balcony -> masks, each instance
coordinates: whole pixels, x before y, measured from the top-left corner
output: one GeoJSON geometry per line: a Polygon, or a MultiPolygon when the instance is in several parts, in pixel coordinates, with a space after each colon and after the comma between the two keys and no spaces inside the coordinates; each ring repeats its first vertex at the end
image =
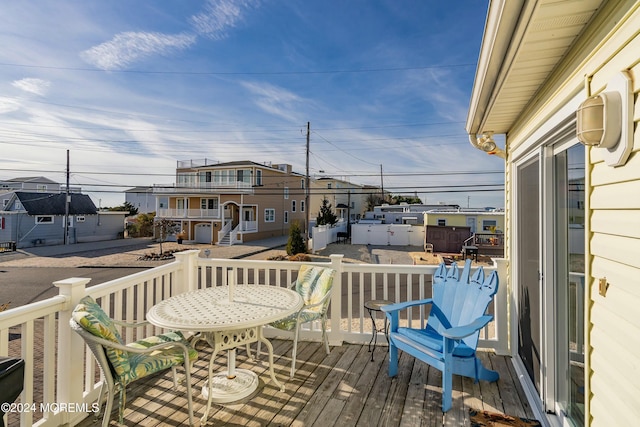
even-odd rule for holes
{"type": "MultiPolygon", "coordinates": [[[[329,338],[332,349],[328,356],[319,350],[320,332],[318,324],[301,332],[298,372],[293,380],[288,380],[291,340],[275,340],[276,375],[285,382],[286,392],[280,393],[265,373],[266,355],[258,362],[246,360],[244,351],[239,351],[238,366],[255,370],[264,382],[255,395],[236,403],[213,406],[209,419],[215,424],[226,422],[237,425],[310,425],[322,415],[332,414],[343,425],[368,425],[383,419],[385,425],[392,426],[428,420],[449,425],[469,425],[468,408],[483,409],[523,416],[532,416],[510,362],[507,335],[507,286],[501,286],[490,309],[496,318],[482,333],[480,342],[487,364],[500,371],[501,378],[496,384],[478,383],[458,377],[454,379],[454,408],[443,416],[439,408],[441,400],[439,372],[409,357],[401,357],[400,376],[395,379],[388,378],[385,347],[377,349],[372,363],[366,345],[371,337],[371,321],[363,307],[368,299],[390,299],[401,301],[430,297],[434,266],[353,264],[343,263],[341,255],[333,255],[330,262],[314,264],[330,266],[337,271],[329,316],[329,338]]],[[[113,318],[132,322],[143,318],[150,307],[163,299],[187,290],[226,285],[232,277],[236,283],[288,287],[301,264],[293,262],[199,258],[197,250],[177,253],[175,262],[87,288],[89,279],[74,278],[55,282],[61,293],[49,299],[0,313],[0,355],[24,358],[26,363],[24,390],[18,401],[38,410],[8,414],[8,425],[36,426],[89,425],[94,417],[74,409],[84,405],[89,408],[98,397],[101,381],[97,368],[83,341],[68,326],[71,310],[86,293],[92,295],[113,318]]],[[[129,391],[125,420],[127,425],[136,425],[146,418],[153,423],[177,425],[187,424],[184,389],[173,390],[169,373],[151,377],[147,383],[134,383],[129,391]]],[[[205,345],[198,347],[200,354],[193,376],[195,417],[201,417],[206,402],[198,393],[205,379],[210,350],[205,345]]],[[[424,325],[425,313],[417,309],[408,313],[407,325],[424,325]]],[[[222,370],[226,362],[224,354],[216,359],[216,367],[222,370]]],[[[125,330],[122,337],[129,341],[135,332],[125,330]]],[[[266,329],[265,334],[274,338],[274,330],[266,329]]],[[[159,333],[158,329],[151,327],[145,333],[159,333]]],[[[493,268],[504,269],[503,262],[493,268]]]]}
{"type": "Polygon", "coordinates": [[[212,182],[190,183],[182,183],[178,185],[172,184],[153,184],[153,194],[174,195],[205,194],[237,194],[241,193],[245,194],[249,194],[253,192],[253,187],[251,183],[240,181],[229,181],[225,182],[212,182]]]}
{"type": "Polygon", "coordinates": [[[201,218],[220,219],[220,209],[158,209],[157,213],[157,217],[162,218],[176,219],[185,218],[201,218]]]}

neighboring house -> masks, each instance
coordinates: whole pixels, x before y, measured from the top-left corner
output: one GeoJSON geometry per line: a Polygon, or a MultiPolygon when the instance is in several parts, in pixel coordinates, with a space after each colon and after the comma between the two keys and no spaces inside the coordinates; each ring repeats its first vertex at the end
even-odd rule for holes
{"type": "Polygon", "coordinates": [[[504,230],[504,210],[500,209],[491,209],[487,210],[481,209],[460,208],[458,209],[434,209],[423,211],[424,217],[424,224],[428,226],[450,226],[469,227],[471,233],[502,233],[504,230]]]}
{"type": "Polygon", "coordinates": [[[490,4],[466,126],[472,145],[505,160],[505,230],[508,273],[499,284],[510,288],[511,348],[515,370],[539,419],[551,426],[638,426],[640,385],[640,324],[637,319],[640,302],[640,134],[638,124],[640,120],[640,1],[491,0],[490,4]],[[505,150],[495,146],[492,134],[504,134],[505,150]]]}
{"type": "Polygon", "coordinates": [[[499,256],[504,256],[504,209],[484,209],[458,208],[456,209],[435,209],[424,212],[425,238],[425,243],[433,245],[433,250],[437,252],[460,252],[466,247],[472,248],[482,255],[499,256]]]}
{"type": "Polygon", "coordinates": [[[61,186],[54,181],[42,176],[36,177],[26,177],[9,179],[9,180],[0,181],[0,210],[4,208],[9,202],[15,191],[49,192],[55,193],[60,192],[61,186]]]}
{"type": "Polygon", "coordinates": [[[328,200],[336,216],[344,221],[353,223],[359,220],[365,214],[367,203],[367,198],[372,192],[371,187],[366,188],[363,186],[339,179],[327,177],[323,177],[310,180],[310,220],[314,222],[317,217],[324,198],[328,200]]]}
{"type": "Polygon", "coordinates": [[[366,222],[377,221],[384,224],[403,224],[422,225],[424,212],[435,209],[458,209],[459,205],[439,205],[417,204],[401,203],[397,205],[384,204],[379,206],[375,206],[373,211],[366,212],[362,219],[366,222]]]}
{"type": "Polygon", "coordinates": [[[89,196],[77,193],[69,193],[70,200],[68,206],[68,227],[65,227],[65,216],[67,218],[66,193],[27,192],[14,191],[8,204],[0,211],[0,242],[16,242],[16,248],[26,248],[41,245],[57,245],[67,243],[71,244],[76,243],[115,239],[123,237],[125,212],[98,212],[89,196]]]}
{"type": "Polygon", "coordinates": [[[150,186],[139,186],[126,190],[125,191],[125,202],[127,202],[137,209],[139,214],[146,214],[154,212],[158,209],[166,209],[168,206],[168,197],[161,197],[156,200],[156,196],[154,194],[154,187],[150,186]]]}
{"type": "Polygon", "coordinates": [[[184,239],[201,243],[231,244],[278,236],[288,235],[290,226],[293,221],[298,221],[304,230],[306,221],[305,199],[306,195],[304,175],[292,172],[290,165],[284,164],[279,165],[263,164],[247,161],[237,161],[222,163],[214,163],[205,159],[181,161],[177,164],[176,183],[171,185],[154,185],[154,195],[158,201],[167,198],[167,208],[156,207],[156,218],[170,219],[179,224],[184,239]]]}

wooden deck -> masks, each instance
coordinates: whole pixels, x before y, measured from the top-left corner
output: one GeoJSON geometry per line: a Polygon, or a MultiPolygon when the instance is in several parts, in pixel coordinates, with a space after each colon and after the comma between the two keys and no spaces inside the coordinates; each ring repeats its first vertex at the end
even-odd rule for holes
{"type": "MultiPolygon", "coordinates": [[[[273,385],[267,371],[267,358],[264,353],[258,362],[249,360],[243,350],[238,350],[237,363],[239,368],[251,369],[260,375],[261,385],[253,395],[241,401],[222,405],[214,404],[209,415],[209,424],[217,426],[365,426],[470,426],[469,408],[484,410],[531,418],[532,414],[509,358],[486,352],[480,352],[486,365],[500,373],[500,380],[496,383],[481,382],[474,385],[473,380],[454,376],[453,408],[443,416],[441,409],[441,375],[439,371],[401,352],[399,375],[392,379],[387,376],[388,356],[386,347],[378,347],[374,354],[375,361],[371,362],[367,346],[346,344],[339,347],[332,347],[330,355],[326,355],[320,343],[299,343],[298,367],[294,380],[288,379],[292,340],[273,340],[276,375],[285,385],[286,391],[282,393],[273,385]]],[[[124,426],[177,426],[188,425],[185,389],[180,385],[177,391],[173,387],[171,370],[132,385],[128,392],[124,426]]],[[[192,374],[195,420],[197,426],[207,404],[199,392],[207,376],[208,361],[212,351],[202,342],[198,347],[200,356],[192,374]]],[[[225,369],[226,355],[217,356],[216,368],[225,369]]],[[[79,425],[95,427],[95,418],[92,414],[79,425]]],[[[110,425],[117,426],[117,397],[110,425]]]]}

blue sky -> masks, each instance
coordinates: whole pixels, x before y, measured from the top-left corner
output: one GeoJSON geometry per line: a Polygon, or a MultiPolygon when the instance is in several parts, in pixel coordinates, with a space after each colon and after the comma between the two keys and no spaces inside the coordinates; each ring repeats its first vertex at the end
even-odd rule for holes
{"type": "Polygon", "coordinates": [[[3,3],[0,26],[0,179],[40,175],[65,183],[66,151],[70,150],[71,185],[80,185],[101,207],[123,204],[122,190],[136,185],[173,184],[177,160],[208,158],[220,162],[239,160],[292,164],[295,171],[305,173],[306,124],[310,122],[310,176],[330,175],[359,184],[381,185],[381,171],[384,188],[394,194],[416,194],[427,203],[446,202],[475,207],[504,206],[502,191],[491,191],[503,183],[504,161],[472,148],[464,129],[487,9],[487,0],[296,1],[292,0],[146,1],[98,1],[41,0],[3,3]]]}

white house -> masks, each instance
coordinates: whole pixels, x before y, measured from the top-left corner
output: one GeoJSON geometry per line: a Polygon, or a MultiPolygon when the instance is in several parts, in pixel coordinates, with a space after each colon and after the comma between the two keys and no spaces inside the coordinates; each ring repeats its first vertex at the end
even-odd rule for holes
{"type": "Polygon", "coordinates": [[[505,161],[505,255],[509,261],[508,275],[500,280],[510,288],[511,348],[514,364],[539,419],[552,426],[630,426],[639,424],[640,368],[640,324],[637,312],[640,305],[640,134],[637,123],[640,119],[640,1],[567,0],[498,0],[490,3],[466,126],[472,146],[495,155],[497,162],[505,161]],[[505,148],[495,146],[494,134],[504,134],[505,148]]]}

